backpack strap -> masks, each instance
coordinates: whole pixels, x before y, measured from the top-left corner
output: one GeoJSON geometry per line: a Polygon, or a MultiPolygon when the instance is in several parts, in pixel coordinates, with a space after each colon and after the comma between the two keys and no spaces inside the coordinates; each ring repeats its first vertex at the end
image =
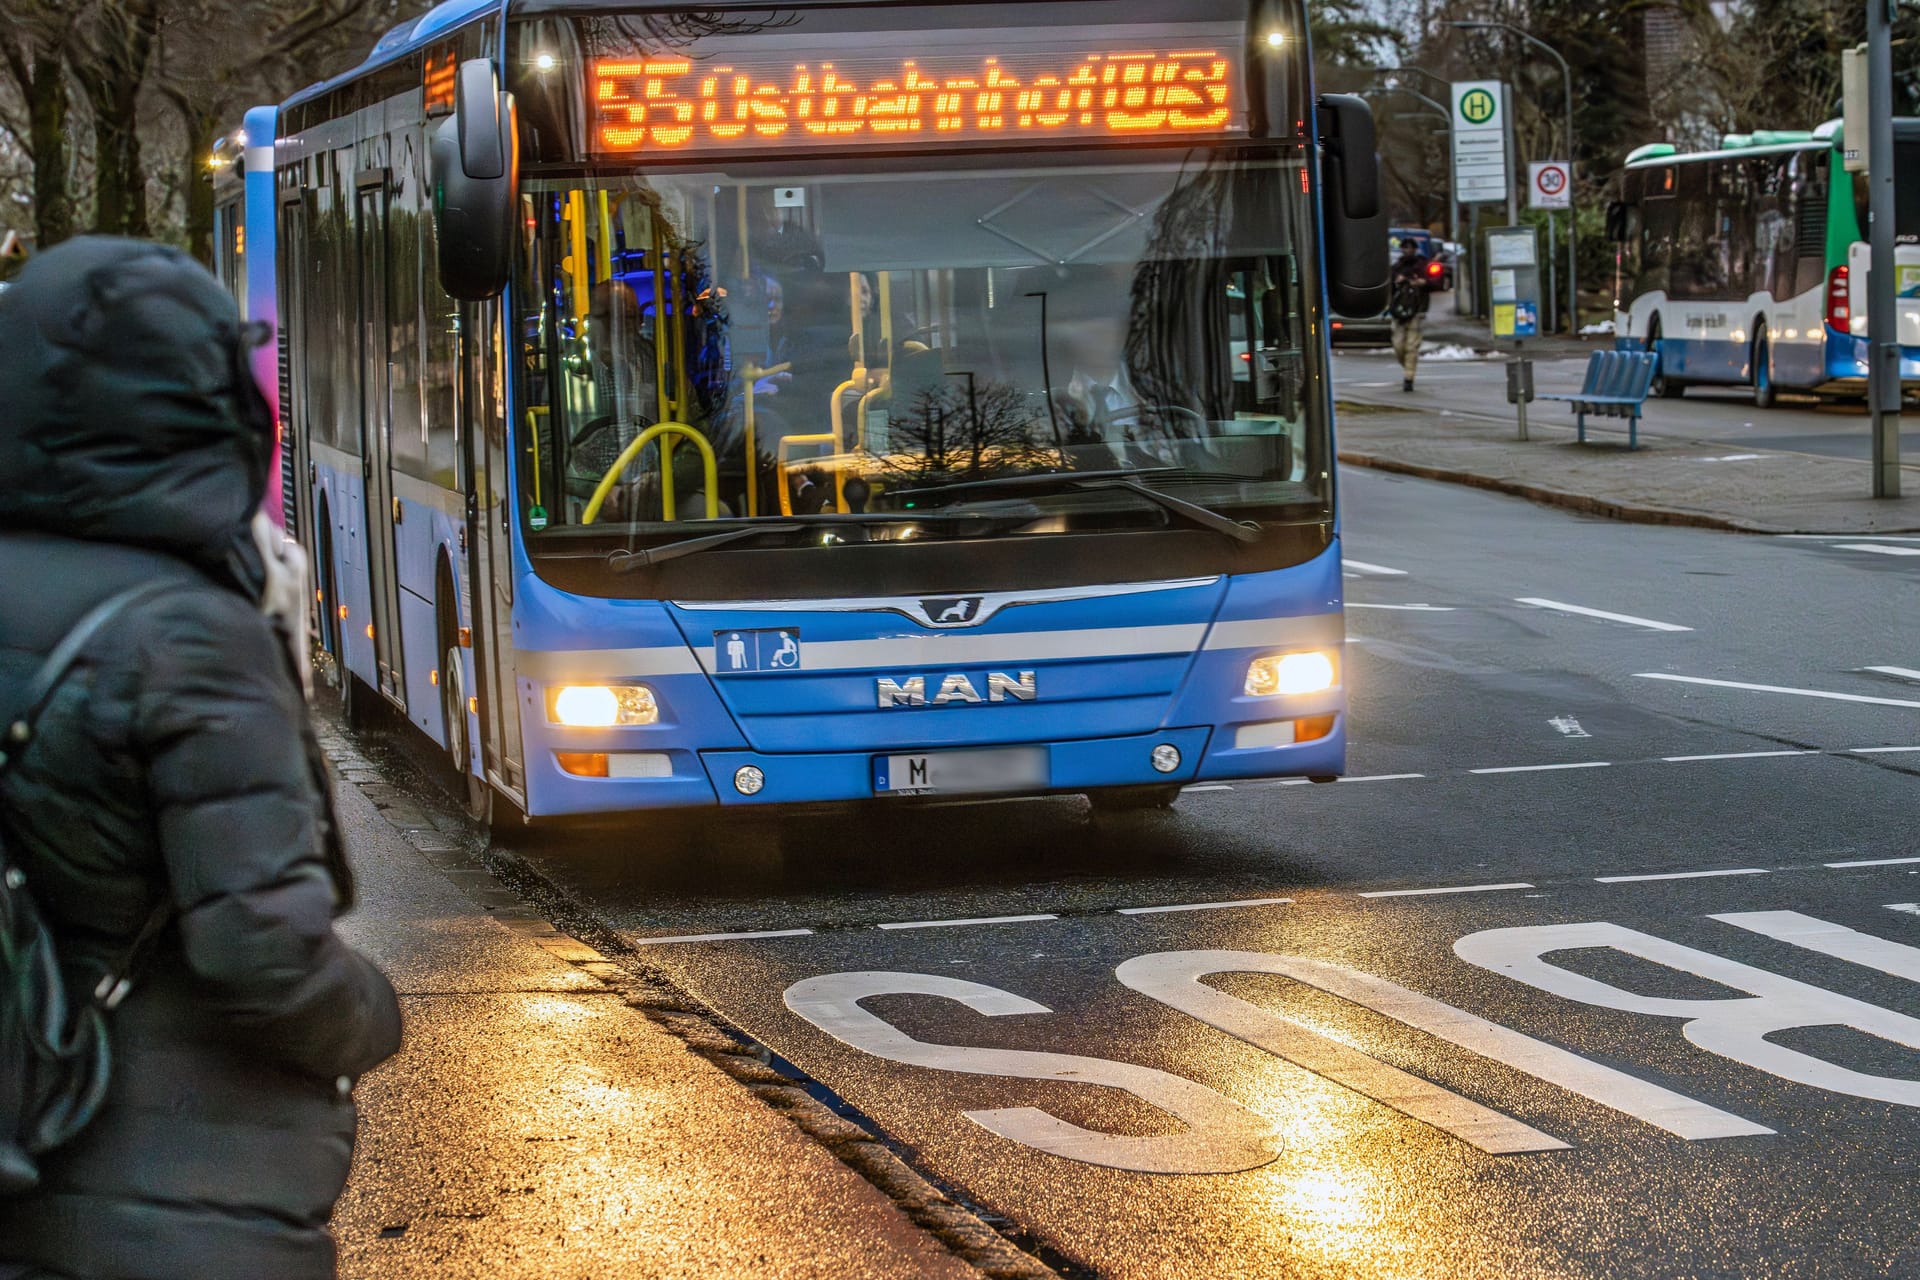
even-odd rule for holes
{"type": "Polygon", "coordinates": [[[48,654],[28,684],[25,706],[9,723],[0,746],[0,774],[5,774],[21,751],[32,739],[37,721],[86,646],[129,605],[174,585],[166,582],[149,582],[123,590],[98,604],[85,614],[48,654]]]}

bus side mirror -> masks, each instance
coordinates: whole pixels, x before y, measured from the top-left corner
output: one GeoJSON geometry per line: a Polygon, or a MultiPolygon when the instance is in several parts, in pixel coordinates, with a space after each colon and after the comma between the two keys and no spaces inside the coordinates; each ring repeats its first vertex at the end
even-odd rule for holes
{"type": "Polygon", "coordinates": [[[1353,95],[1327,94],[1318,99],[1322,169],[1321,203],[1326,254],[1328,296],[1333,310],[1351,317],[1372,317],[1385,309],[1389,293],[1388,217],[1381,195],[1380,170],[1372,111],[1363,100],[1353,95]]]}
{"type": "Polygon", "coordinates": [[[1606,209],[1605,222],[1606,234],[1609,241],[1616,244],[1625,243],[1628,239],[1628,207],[1624,202],[1615,200],[1609,203],[1606,209]]]}
{"type": "Polygon", "coordinates": [[[462,302],[491,299],[503,291],[511,269],[515,213],[519,198],[519,164],[516,109],[512,95],[500,91],[492,63],[485,58],[466,61],[458,68],[455,112],[437,125],[430,142],[438,273],[443,291],[462,302]]]}

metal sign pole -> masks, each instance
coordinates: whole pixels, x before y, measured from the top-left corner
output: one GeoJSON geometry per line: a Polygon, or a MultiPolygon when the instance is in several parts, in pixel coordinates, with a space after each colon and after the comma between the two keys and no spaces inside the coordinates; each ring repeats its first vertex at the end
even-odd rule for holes
{"type": "Polygon", "coordinates": [[[1877,498],[1900,497],[1900,455],[1901,350],[1897,328],[1897,294],[1891,29],[1895,0],[1868,0],[1869,67],[1869,140],[1868,181],[1870,197],[1869,350],[1869,392],[1872,421],[1872,495],[1877,498]]]}

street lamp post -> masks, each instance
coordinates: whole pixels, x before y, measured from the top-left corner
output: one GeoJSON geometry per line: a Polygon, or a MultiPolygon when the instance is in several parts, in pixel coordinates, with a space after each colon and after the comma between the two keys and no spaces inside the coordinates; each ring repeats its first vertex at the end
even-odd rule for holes
{"type": "Polygon", "coordinates": [[[1554,48],[1511,23],[1485,20],[1454,20],[1445,24],[1456,29],[1499,29],[1518,36],[1548,54],[1559,66],[1562,73],[1565,109],[1565,134],[1568,170],[1569,228],[1568,312],[1570,332],[1578,332],[1577,284],[1577,185],[1574,178],[1573,104],[1569,63],[1554,48]]]}
{"type": "MultiPolygon", "coordinates": [[[[1427,106],[1443,123],[1447,133],[1451,138],[1452,122],[1451,111],[1440,102],[1407,86],[1396,83],[1390,76],[1383,83],[1384,91],[1404,94],[1427,106]]],[[[1448,242],[1457,244],[1459,240],[1457,199],[1452,188],[1451,168],[1449,164],[1448,191],[1448,242]]],[[[1375,68],[1376,71],[1387,71],[1396,75],[1405,68],[1375,68]]],[[[1433,75],[1415,68],[1421,75],[1433,75]]]]}

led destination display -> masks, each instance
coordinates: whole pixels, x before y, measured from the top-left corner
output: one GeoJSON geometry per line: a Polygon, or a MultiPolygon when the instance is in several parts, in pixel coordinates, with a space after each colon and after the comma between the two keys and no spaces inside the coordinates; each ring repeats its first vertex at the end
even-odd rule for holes
{"type": "Polygon", "coordinates": [[[685,153],[795,147],[1233,134],[1244,130],[1239,63],[1228,40],[1088,52],[1083,43],[1057,40],[986,52],[976,46],[918,49],[890,42],[886,52],[796,58],[792,52],[699,57],[680,53],[595,59],[589,69],[595,148],[600,154],[685,153]]]}

